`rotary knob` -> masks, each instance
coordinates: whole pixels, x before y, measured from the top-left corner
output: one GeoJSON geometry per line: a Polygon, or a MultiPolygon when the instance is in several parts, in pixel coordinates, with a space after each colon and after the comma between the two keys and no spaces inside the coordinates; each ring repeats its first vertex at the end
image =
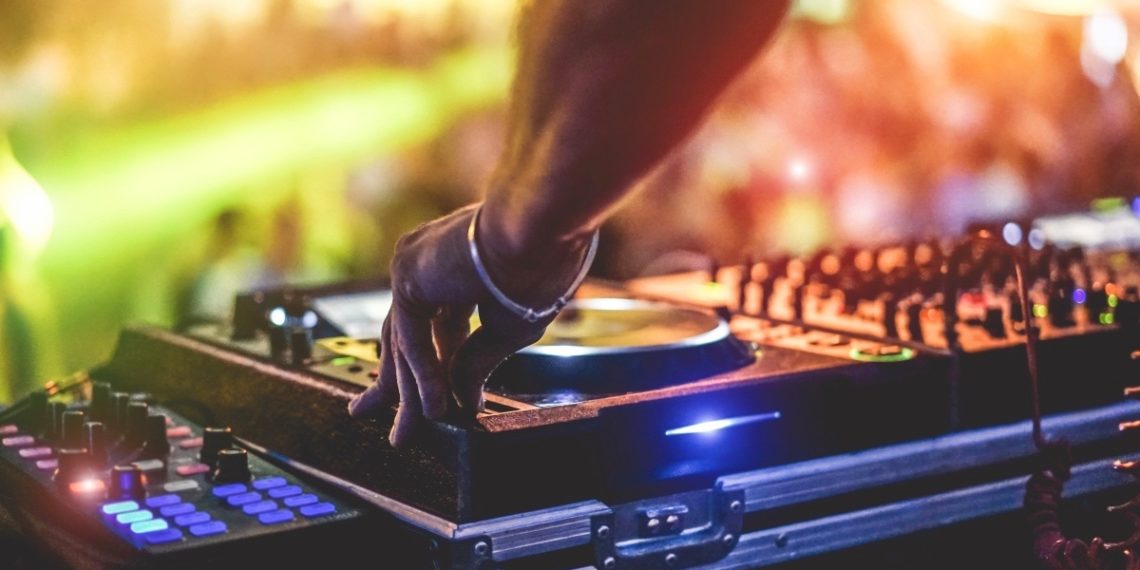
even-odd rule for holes
{"type": "Polygon", "coordinates": [[[146,423],[143,450],[145,455],[152,458],[161,457],[168,455],[171,448],[166,433],[166,416],[161,414],[147,416],[146,423]]]}
{"type": "Polygon", "coordinates": [[[245,449],[238,448],[221,449],[217,454],[216,463],[216,468],[213,473],[212,478],[215,483],[241,483],[248,482],[251,478],[248,463],[248,455],[245,449]]]}
{"type": "Polygon", "coordinates": [[[206,427],[203,433],[203,444],[199,456],[201,462],[210,466],[214,465],[218,454],[221,450],[233,447],[233,434],[231,428],[227,427],[206,427]]]}
{"type": "Polygon", "coordinates": [[[53,475],[53,481],[58,485],[65,488],[70,484],[90,477],[94,472],[86,448],[63,448],[58,450],[56,455],[58,462],[57,467],[53,475]]]}
{"type": "Polygon", "coordinates": [[[113,500],[125,500],[129,499],[140,500],[146,497],[146,479],[144,473],[138,466],[131,464],[114,466],[111,471],[110,487],[108,491],[108,499],[113,500]]]}

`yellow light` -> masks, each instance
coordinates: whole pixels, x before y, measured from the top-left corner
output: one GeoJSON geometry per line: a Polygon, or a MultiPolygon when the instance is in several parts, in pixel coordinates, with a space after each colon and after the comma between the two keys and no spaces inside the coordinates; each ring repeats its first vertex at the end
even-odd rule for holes
{"type": "Polygon", "coordinates": [[[1048,310],[1046,306],[1042,304],[1035,304],[1033,308],[1033,313],[1035,317],[1040,318],[1044,318],[1048,316],[1048,310]]]}
{"type": "Polygon", "coordinates": [[[1116,307],[1118,303],[1118,297],[1115,295],[1109,295],[1107,299],[1108,306],[1111,307],[1116,307]]]}
{"type": "Polygon", "coordinates": [[[0,138],[0,225],[10,224],[20,248],[32,258],[42,251],[51,236],[54,219],[54,210],[52,204],[44,190],[16,160],[6,139],[0,138]]]}

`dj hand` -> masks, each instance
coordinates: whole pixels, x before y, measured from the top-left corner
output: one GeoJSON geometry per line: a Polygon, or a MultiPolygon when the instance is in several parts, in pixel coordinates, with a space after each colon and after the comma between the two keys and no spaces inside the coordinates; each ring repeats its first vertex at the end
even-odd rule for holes
{"type": "MultiPolygon", "coordinates": [[[[394,447],[407,447],[425,418],[438,419],[447,413],[453,397],[461,409],[472,416],[483,407],[483,386],[490,374],[506,357],[538,340],[553,317],[530,323],[506,309],[491,297],[477,273],[469,252],[467,233],[475,207],[464,208],[419,227],[398,239],[391,268],[393,304],[383,326],[380,344],[381,361],[377,381],[348,404],[353,418],[375,417],[399,401],[399,406],[389,438],[394,447]],[[479,310],[480,328],[470,333],[469,321],[476,305],[479,310]]],[[[481,217],[479,243],[481,255],[495,283],[520,301],[546,299],[546,305],[563,293],[581,267],[581,254],[548,256],[548,260],[566,259],[554,267],[534,268],[512,265],[487,247],[490,242],[483,237],[481,217]]]]}

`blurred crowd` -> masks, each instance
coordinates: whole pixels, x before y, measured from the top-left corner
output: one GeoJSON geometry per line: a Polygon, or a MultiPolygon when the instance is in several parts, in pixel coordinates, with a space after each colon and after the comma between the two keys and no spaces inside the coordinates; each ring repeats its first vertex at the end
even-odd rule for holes
{"type": "MultiPolygon", "coordinates": [[[[799,0],[776,41],[722,100],[704,127],[652,174],[605,228],[595,275],[617,279],[694,267],[711,255],[724,263],[773,251],[802,252],[828,242],[874,243],[910,236],[952,234],[978,219],[1011,219],[1085,207],[1096,196],[1136,194],[1140,179],[1140,9],[1128,2],[1016,0],[799,0]],[[1034,2],[1080,8],[1067,15],[1031,9],[1034,2]]],[[[378,68],[425,74],[449,55],[473,48],[508,49],[516,7],[512,0],[116,0],[110,4],[72,1],[0,0],[0,142],[11,140],[12,159],[23,163],[57,205],[70,198],[51,185],[54,164],[68,160],[71,141],[91,133],[117,133],[259,93],[351,70],[378,68]]],[[[150,253],[81,285],[51,267],[53,252],[11,257],[0,288],[6,294],[0,339],[17,358],[0,359],[0,402],[17,377],[39,378],[89,366],[106,356],[122,323],[142,319],[171,324],[225,318],[237,290],[286,283],[383,278],[395,238],[417,224],[476,199],[501,146],[506,85],[493,103],[432,121],[398,145],[298,164],[282,160],[273,177],[225,194],[176,235],[123,235],[120,242],[150,253]],[[23,318],[17,300],[21,286],[47,298],[50,317],[23,318]],[[54,342],[37,343],[26,329],[40,329],[54,342]],[[43,357],[47,344],[67,348],[43,357]]],[[[191,168],[170,177],[209,179],[207,169],[191,168]]]]}

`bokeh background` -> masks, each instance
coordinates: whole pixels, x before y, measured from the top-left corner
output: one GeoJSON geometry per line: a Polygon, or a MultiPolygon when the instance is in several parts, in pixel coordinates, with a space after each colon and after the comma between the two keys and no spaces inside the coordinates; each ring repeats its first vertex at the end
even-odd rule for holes
{"type": "MultiPolygon", "coordinates": [[[[234,292],[263,285],[383,278],[395,238],[418,223],[476,199],[501,146],[506,95],[511,78],[516,1],[494,0],[0,0],[0,401],[7,401],[36,382],[93,365],[109,355],[122,324],[142,320],[168,325],[226,317],[234,292]]],[[[684,268],[708,254],[726,262],[774,251],[802,252],[828,242],[870,243],[960,231],[970,220],[1020,217],[1087,208],[1097,198],[1135,195],[1140,181],[1140,3],[1133,0],[798,0],[776,41],[725,96],[703,128],[648,178],[605,228],[595,275],[617,279],[684,268]]]]}

